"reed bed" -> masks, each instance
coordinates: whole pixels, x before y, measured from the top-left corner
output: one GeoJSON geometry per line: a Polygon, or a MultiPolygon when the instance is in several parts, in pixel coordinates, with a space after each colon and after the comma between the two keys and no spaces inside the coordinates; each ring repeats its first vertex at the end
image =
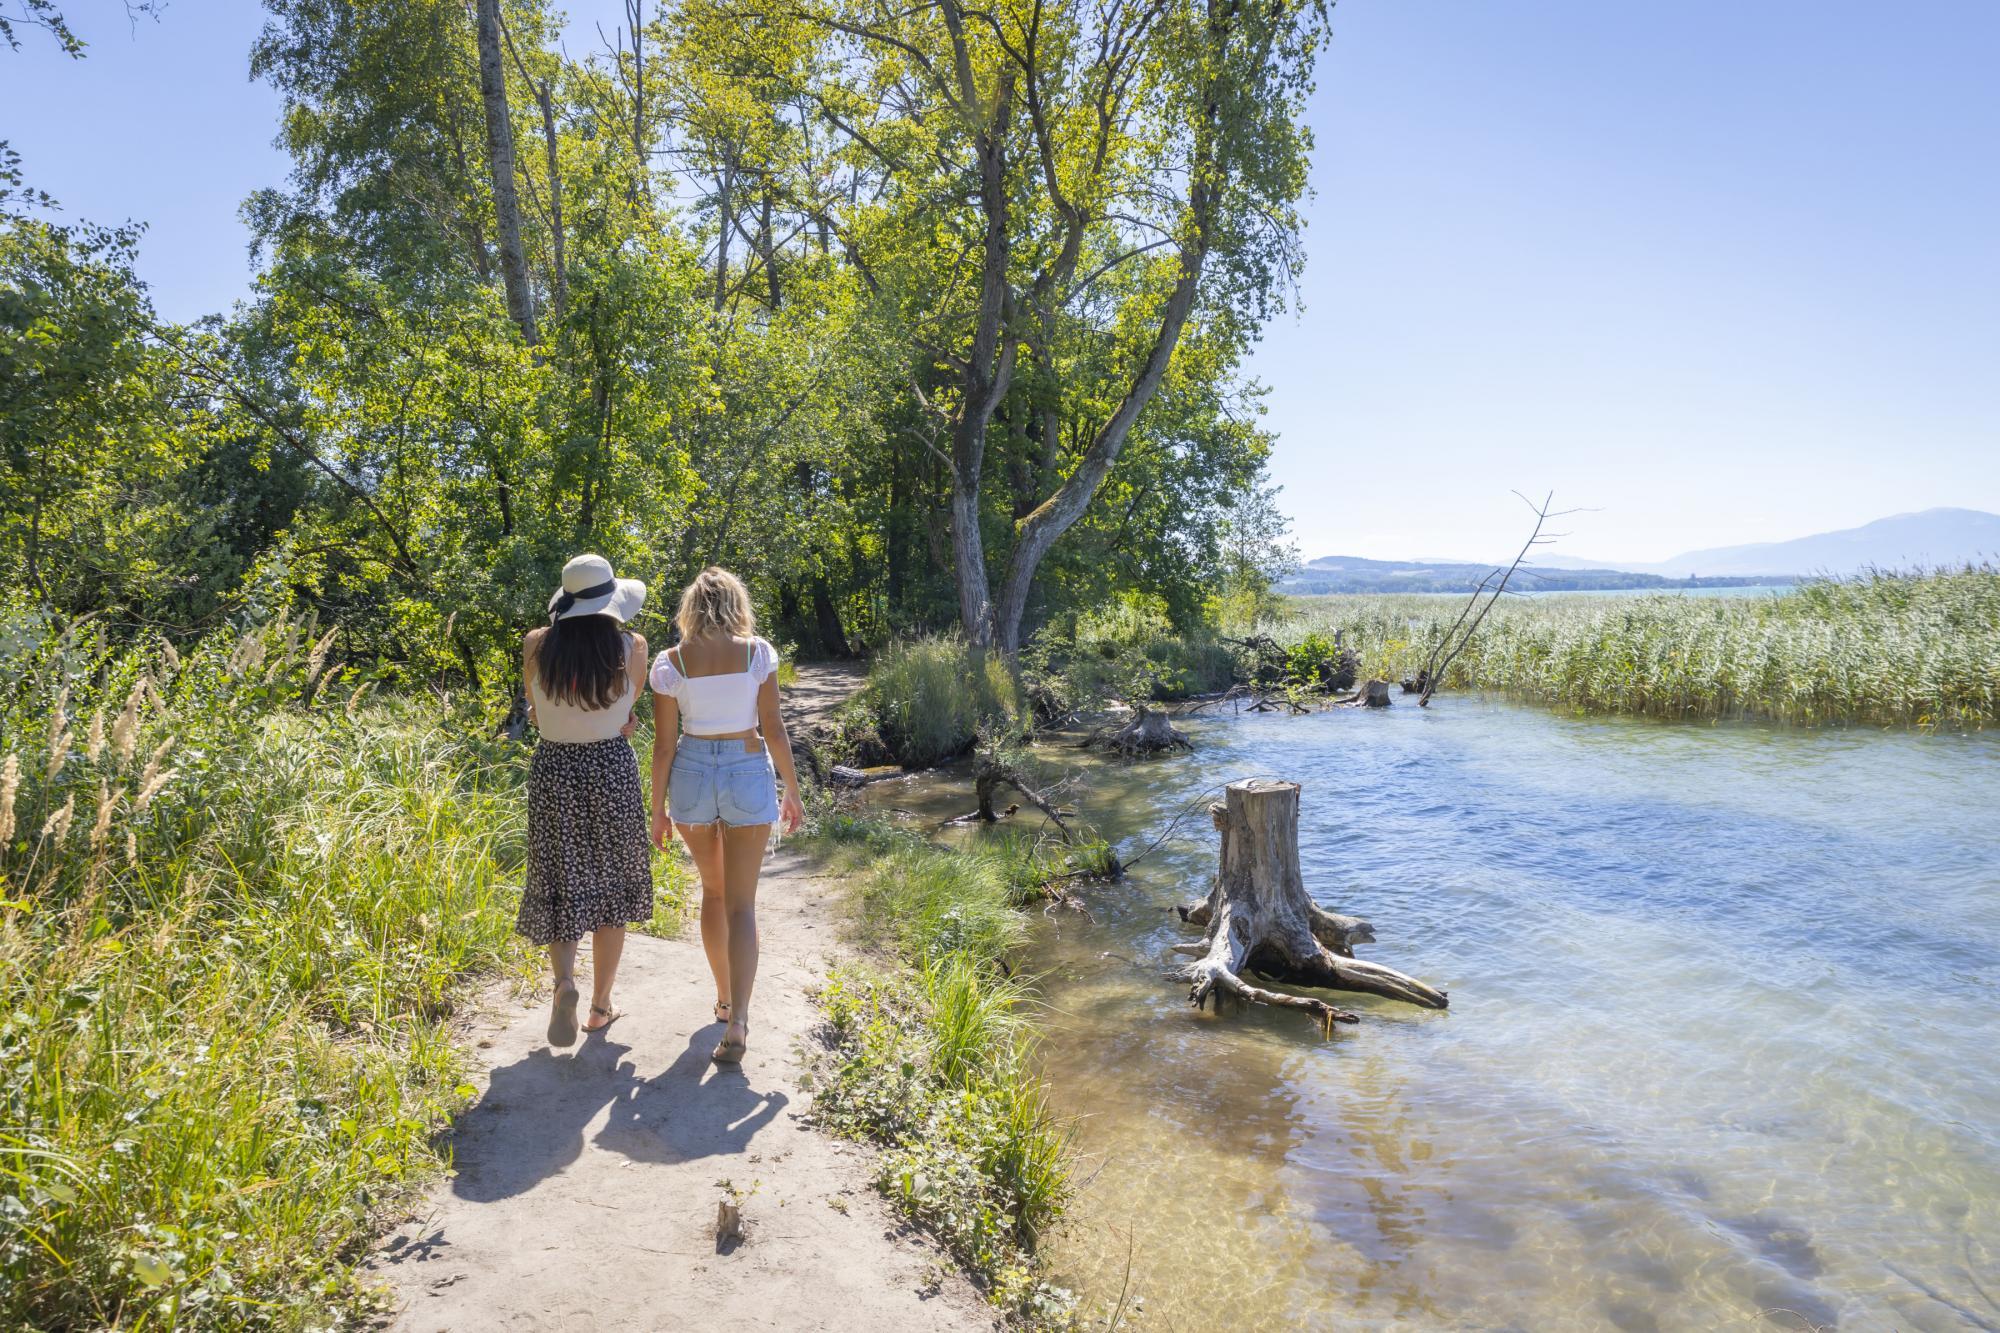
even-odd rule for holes
{"type": "MultiPolygon", "coordinates": [[[[1802,724],[1855,723],[1977,730],[2000,720],[2000,568],[1981,566],[1911,573],[1876,572],[1856,579],[1815,581],[1782,595],[1709,598],[1669,595],[1502,599],[1446,674],[1445,688],[1493,690],[1583,710],[1682,718],[1756,716],[1802,724]]],[[[1280,617],[1259,627],[1283,645],[1338,630],[1361,657],[1363,673],[1394,681],[1415,674],[1459,614],[1459,599],[1403,595],[1294,598],[1280,617]]]]}
{"type": "Polygon", "coordinates": [[[522,847],[521,756],[439,716],[436,705],[368,704],[364,687],[327,668],[328,641],[288,625],[214,636],[182,655],[162,641],[114,652],[85,625],[61,631],[30,613],[0,623],[0,999],[0,1326],[45,1329],[213,1329],[343,1327],[375,1304],[373,1285],[356,1271],[382,1213],[441,1166],[433,1135],[470,1096],[445,1025],[470,979],[528,963],[510,934],[522,847]]]}

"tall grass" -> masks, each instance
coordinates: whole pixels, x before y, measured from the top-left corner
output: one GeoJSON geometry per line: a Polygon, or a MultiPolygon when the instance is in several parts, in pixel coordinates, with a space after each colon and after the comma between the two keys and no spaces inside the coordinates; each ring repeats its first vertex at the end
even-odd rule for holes
{"type": "Polygon", "coordinates": [[[983,729],[1003,731],[1022,727],[1023,710],[1017,686],[1003,657],[968,647],[955,636],[939,636],[892,644],[874,657],[861,698],[873,716],[881,739],[900,762],[916,767],[931,766],[968,752],[983,729]]]}
{"type": "Polygon", "coordinates": [[[7,1327],[162,1329],[330,1326],[371,1307],[373,1292],[354,1272],[381,1209],[440,1165],[430,1137],[469,1095],[444,1026],[468,977],[519,964],[510,892],[521,858],[520,757],[417,705],[366,706],[298,626],[216,635],[183,658],[162,643],[114,653],[85,626],[61,632],[30,615],[0,628],[0,889],[0,1323],[7,1327]]]}
{"type": "Polygon", "coordinates": [[[813,1109],[822,1123],[881,1145],[878,1185],[908,1214],[936,1233],[1020,1325],[1053,1329],[1074,1327],[1073,1299],[1043,1279],[1034,1247],[1062,1214],[1071,1194],[1071,1133],[1053,1112],[1035,1065],[1030,990],[1004,968],[1005,955],[1023,938],[1023,873],[1010,851],[952,852],[831,811],[821,811],[816,838],[822,849],[844,846],[862,934],[894,945],[901,967],[838,967],[819,997],[835,1038],[813,1109]]]}
{"type": "MultiPolygon", "coordinates": [[[[1972,566],[1960,569],[1813,582],[1783,595],[1710,598],[1665,595],[1622,598],[1556,596],[1501,601],[1443,681],[1447,687],[1492,689],[1582,709],[1682,718],[1753,715],[1800,723],[1856,722],[1975,729],[2000,721],[2000,568],[1972,566]]],[[[1415,673],[1459,612],[1457,600],[1414,596],[1335,596],[1293,599],[1284,618],[1263,628],[1284,644],[1316,631],[1346,630],[1346,642],[1362,655],[1364,672],[1392,680],[1415,673]]]]}

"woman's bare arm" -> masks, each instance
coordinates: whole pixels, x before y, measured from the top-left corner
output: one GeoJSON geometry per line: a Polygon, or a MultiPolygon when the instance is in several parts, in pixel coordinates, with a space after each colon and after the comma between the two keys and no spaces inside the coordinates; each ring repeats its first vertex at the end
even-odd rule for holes
{"type": "Polygon", "coordinates": [[[796,831],[803,821],[802,799],[794,760],[781,710],[775,671],[760,684],[757,699],[759,725],[768,752],[784,786],[781,821],[786,832],[796,831]]]}
{"type": "Polygon", "coordinates": [[[535,659],[541,640],[546,631],[545,627],[538,627],[527,632],[523,639],[522,652],[522,688],[529,725],[538,725],[534,705],[534,696],[530,682],[534,679],[535,659]]]}
{"type": "Polygon", "coordinates": [[[673,696],[655,691],[653,696],[654,708],[654,731],[651,772],[651,818],[652,840],[656,848],[663,848],[672,836],[672,826],[668,816],[668,789],[680,731],[677,701],[673,696]]]}
{"type": "Polygon", "coordinates": [[[631,636],[626,667],[629,681],[634,691],[634,704],[627,721],[621,729],[620,735],[629,738],[638,726],[637,699],[646,688],[648,667],[648,646],[644,636],[633,632],[631,636]]]}

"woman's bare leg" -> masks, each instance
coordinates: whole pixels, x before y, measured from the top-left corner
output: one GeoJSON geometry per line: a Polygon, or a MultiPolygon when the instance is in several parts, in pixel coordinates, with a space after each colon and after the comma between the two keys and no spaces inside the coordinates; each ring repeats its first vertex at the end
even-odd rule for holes
{"type": "Polygon", "coordinates": [[[678,831],[696,865],[702,889],[699,917],[700,932],[704,950],[715,981],[718,1006],[730,1002],[730,975],[723,844],[715,825],[676,824],[678,831]]]}
{"type": "Polygon", "coordinates": [[[554,982],[554,991],[548,1035],[551,1044],[566,1045],[575,1039],[574,1011],[576,994],[574,971],[577,941],[570,940],[551,943],[548,947],[554,982]]]}
{"type": "Polygon", "coordinates": [[[592,1011],[583,1024],[584,1031],[595,1031],[611,1022],[611,994],[626,934],[625,925],[599,927],[593,933],[593,974],[592,1011]]]}
{"type": "Polygon", "coordinates": [[[731,1008],[729,1024],[724,1033],[724,1042],[747,1041],[747,1019],[758,963],[758,943],[755,910],[755,898],[763,857],[769,841],[770,825],[760,824],[741,827],[726,827],[723,836],[724,890],[728,927],[728,972],[731,1008]]]}

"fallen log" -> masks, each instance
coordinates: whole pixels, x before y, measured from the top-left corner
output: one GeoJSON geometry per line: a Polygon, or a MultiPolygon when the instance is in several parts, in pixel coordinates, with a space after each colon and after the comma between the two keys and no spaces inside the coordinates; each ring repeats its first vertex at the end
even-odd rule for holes
{"type": "Polygon", "coordinates": [[[833,765],[829,771],[829,778],[832,785],[846,787],[859,787],[895,778],[904,775],[901,766],[888,765],[859,768],[846,765],[833,765]]]}
{"type": "Polygon", "coordinates": [[[1358,1021],[1357,1016],[1316,998],[1261,988],[1244,979],[1251,974],[1284,985],[1375,994],[1431,1008],[1447,1008],[1448,994],[1384,965],[1355,958],[1353,946],[1375,939],[1369,922],[1321,909],[1305,892],[1298,857],[1298,784],[1252,778],[1229,784],[1224,801],[1210,805],[1211,815],[1222,836],[1217,872],[1206,900],[1178,908],[1183,919],[1206,928],[1202,942],[1172,946],[1193,959],[1180,973],[1197,1008],[1227,995],[1251,1002],[1303,1010],[1325,1023],[1358,1021]]]}
{"type": "MultiPolygon", "coordinates": [[[[996,758],[982,758],[975,785],[978,805],[975,817],[984,822],[995,822],[1000,816],[994,811],[994,799],[1001,787],[1011,787],[1050,819],[1066,842],[1075,842],[1074,834],[1065,820],[1064,814],[1050,797],[1031,785],[1015,767],[996,758]]],[[[1007,813],[1011,815],[1016,807],[1010,806],[1007,813]]]]}

